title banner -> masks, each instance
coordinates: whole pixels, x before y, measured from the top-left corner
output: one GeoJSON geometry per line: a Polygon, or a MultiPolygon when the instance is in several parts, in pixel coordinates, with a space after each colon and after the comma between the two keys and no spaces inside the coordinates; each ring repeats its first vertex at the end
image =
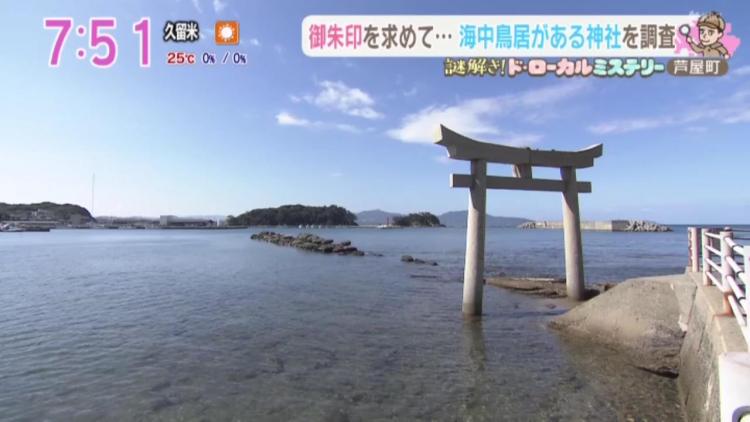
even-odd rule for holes
{"type": "Polygon", "coordinates": [[[478,15],[452,16],[430,15],[311,15],[304,18],[302,25],[302,48],[305,55],[313,57],[495,57],[502,56],[525,57],[684,57],[692,55],[689,41],[690,36],[698,42],[699,34],[696,25],[699,16],[683,15],[570,16],[550,15],[516,15],[502,16],[478,15]]]}

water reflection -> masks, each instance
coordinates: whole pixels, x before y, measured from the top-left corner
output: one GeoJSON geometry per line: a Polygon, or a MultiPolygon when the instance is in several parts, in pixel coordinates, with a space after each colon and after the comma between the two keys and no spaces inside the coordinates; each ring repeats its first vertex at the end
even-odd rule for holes
{"type": "Polygon", "coordinates": [[[481,317],[467,317],[464,318],[463,329],[463,334],[464,350],[468,359],[469,365],[474,373],[477,377],[483,374],[485,370],[486,355],[484,334],[481,317]]]}
{"type": "Polygon", "coordinates": [[[462,411],[467,420],[487,420],[489,416],[487,409],[485,396],[489,386],[493,384],[491,375],[486,372],[487,354],[483,327],[481,317],[473,317],[465,316],[462,328],[463,340],[463,350],[466,362],[466,388],[462,411]]]}
{"type": "MultiPolygon", "coordinates": [[[[615,414],[669,420],[673,414],[657,408],[671,405],[672,380],[648,384],[650,375],[634,376],[631,368],[607,371],[588,361],[588,348],[562,347],[558,338],[544,327],[545,320],[562,310],[545,306],[548,302],[496,289],[485,289],[484,318],[460,320],[461,279],[465,230],[392,231],[341,229],[319,234],[338,240],[348,240],[365,250],[384,254],[357,258],[310,254],[248,240],[249,232],[113,231],[58,231],[43,237],[3,236],[0,242],[0,332],[4,333],[0,353],[0,417],[4,420],[439,420],[614,420],[616,406],[626,410],[615,414]],[[401,253],[439,261],[439,267],[410,266],[399,261],[401,253]],[[412,273],[431,277],[413,279],[412,273]]],[[[559,233],[504,231],[487,245],[501,271],[521,272],[542,262],[560,268],[563,260],[547,259],[548,254],[525,251],[524,245],[548,244],[552,253],[560,249],[559,233]]],[[[620,256],[623,236],[601,236],[610,246],[605,256],[620,256]]],[[[628,261],[599,267],[599,276],[622,273],[628,261]]],[[[681,263],[683,239],[681,235],[673,248],[681,263]]],[[[638,250],[644,249],[644,237],[638,236],[638,250]]]]}

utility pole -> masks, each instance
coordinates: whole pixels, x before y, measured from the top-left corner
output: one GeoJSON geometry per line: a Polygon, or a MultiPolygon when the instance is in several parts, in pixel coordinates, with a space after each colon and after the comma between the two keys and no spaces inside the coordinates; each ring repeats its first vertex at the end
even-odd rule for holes
{"type": "Polygon", "coordinates": [[[94,216],[94,207],[95,203],[94,203],[95,183],[95,173],[92,174],[91,193],[91,208],[90,212],[92,217],[94,216]]]}

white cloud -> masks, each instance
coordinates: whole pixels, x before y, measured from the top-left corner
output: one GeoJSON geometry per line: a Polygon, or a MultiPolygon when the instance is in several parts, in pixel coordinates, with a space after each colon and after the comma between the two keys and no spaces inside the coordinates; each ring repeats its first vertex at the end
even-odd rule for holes
{"type": "Polygon", "coordinates": [[[613,133],[621,133],[639,130],[652,129],[674,124],[674,120],[668,117],[662,118],[647,118],[625,119],[609,121],[595,125],[589,126],[589,131],[598,135],[613,133]]]}
{"type": "Polygon", "coordinates": [[[434,159],[435,161],[441,164],[447,164],[451,162],[450,158],[446,155],[437,155],[439,156],[435,156],[434,159]]]}
{"type": "Polygon", "coordinates": [[[745,65],[733,70],[729,69],[729,75],[743,76],[750,75],[750,65],[745,65]]]}
{"type": "Polygon", "coordinates": [[[518,146],[526,146],[538,142],[541,136],[537,134],[525,133],[517,133],[501,129],[494,119],[520,112],[537,112],[544,107],[551,106],[562,100],[578,94],[587,87],[583,82],[573,81],[571,82],[514,94],[492,97],[468,99],[449,106],[443,105],[431,105],[417,112],[404,117],[399,127],[386,131],[390,137],[409,143],[432,143],[435,132],[441,124],[467,135],[518,146]]]}
{"type": "Polygon", "coordinates": [[[284,126],[310,126],[311,122],[308,120],[296,117],[289,113],[285,112],[281,112],[276,115],[276,119],[278,124],[284,126]]]}
{"type": "Polygon", "coordinates": [[[498,135],[501,131],[486,119],[487,115],[491,113],[493,99],[475,99],[462,102],[453,106],[430,106],[410,115],[405,116],[399,128],[388,130],[387,134],[393,138],[406,142],[420,142],[429,143],[433,141],[432,137],[440,124],[471,136],[492,135],[498,135]]]}
{"type": "MultiPolygon", "coordinates": [[[[640,130],[655,129],[673,126],[684,126],[689,130],[697,123],[729,124],[746,123],[750,122],[750,89],[738,90],[731,96],[724,98],[720,104],[713,100],[704,104],[698,104],[691,106],[688,112],[672,112],[672,115],[666,114],[662,117],[655,118],[651,117],[646,118],[640,117],[636,118],[612,120],[589,126],[588,130],[597,135],[626,133],[640,130]]],[[[682,110],[681,105],[677,105],[673,110],[682,110]]]]}
{"type": "Polygon", "coordinates": [[[261,47],[262,45],[258,38],[251,38],[247,39],[243,38],[240,38],[240,45],[248,45],[248,44],[253,47],[261,47]]]}
{"type": "Polygon", "coordinates": [[[311,120],[299,117],[287,112],[281,111],[275,116],[277,123],[282,126],[293,126],[318,129],[331,129],[351,133],[360,133],[363,131],[356,126],[344,123],[326,122],[315,120],[311,120]]]}
{"type": "Polygon", "coordinates": [[[213,2],[212,2],[215,13],[219,13],[223,11],[227,6],[227,3],[220,0],[213,0],[213,2]]]}
{"type": "Polygon", "coordinates": [[[750,112],[749,108],[744,110],[739,110],[735,113],[724,117],[721,122],[728,124],[741,123],[745,123],[750,122],[750,112]]]}
{"type": "Polygon", "coordinates": [[[410,97],[416,95],[418,91],[416,87],[414,87],[410,89],[402,92],[403,96],[408,97],[410,97]]]}
{"type": "Polygon", "coordinates": [[[199,37],[202,39],[207,39],[212,40],[214,37],[214,30],[211,28],[201,28],[200,32],[199,33],[199,37]]]}
{"type": "Polygon", "coordinates": [[[532,133],[524,133],[506,132],[496,141],[500,143],[513,146],[529,146],[533,145],[537,143],[541,140],[542,136],[538,134],[532,133]]]}
{"type": "Polygon", "coordinates": [[[685,128],[686,131],[698,133],[703,133],[708,131],[708,128],[705,126],[690,126],[685,128]]]}
{"type": "Polygon", "coordinates": [[[353,133],[358,133],[362,131],[358,128],[350,124],[338,123],[334,123],[336,124],[332,124],[332,127],[341,131],[343,131],[353,133]]]}
{"type": "Polygon", "coordinates": [[[200,5],[199,0],[192,0],[193,7],[195,8],[198,13],[202,13],[202,9],[200,5]]]}
{"type": "Polygon", "coordinates": [[[324,110],[335,110],[351,116],[361,117],[367,119],[378,119],[383,117],[383,114],[374,109],[375,101],[369,94],[358,88],[353,88],[340,81],[323,81],[318,83],[320,90],[317,94],[313,95],[308,94],[301,97],[291,97],[301,99],[324,110]]]}

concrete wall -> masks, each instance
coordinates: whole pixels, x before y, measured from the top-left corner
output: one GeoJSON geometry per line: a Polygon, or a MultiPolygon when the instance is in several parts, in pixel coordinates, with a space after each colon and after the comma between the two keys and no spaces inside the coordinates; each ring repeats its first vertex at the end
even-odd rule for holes
{"type": "Polygon", "coordinates": [[[719,356],[725,352],[748,352],[744,338],[736,321],[733,316],[722,316],[722,295],[715,286],[703,286],[700,273],[688,272],[688,276],[696,285],[693,296],[681,295],[677,291],[679,304],[684,310],[680,318],[681,326],[687,330],[680,353],[680,368],[678,382],[688,421],[720,421],[719,371],[718,366],[719,356]]]}
{"type": "Polygon", "coordinates": [[[688,272],[683,274],[630,279],[553,319],[550,326],[563,332],[582,337],[621,351],[635,367],[666,375],[678,375],[677,381],[683,406],[688,421],[732,421],[726,417],[739,409],[750,409],[750,352],[735,316],[724,314],[722,294],[716,286],[703,286],[701,272],[688,272]],[[722,405],[725,409],[725,419],[721,419],[722,405]]]}
{"type": "MultiPolygon", "coordinates": [[[[606,221],[581,221],[581,229],[584,230],[607,231],[620,231],[625,230],[628,226],[628,220],[608,220],[606,221]]],[[[562,221],[538,221],[534,223],[536,229],[562,229],[563,225],[562,221]]]]}
{"type": "MultiPolygon", "coordinates": [[[[671,231],[671,227],[644,220],[606,220],[604,221],[581,221],[581,229],[586,230],[600,231],[621,232],[662,232],[671,231]]],[[[518,226],[519,228],[530,229],[563,229],[565,225],[560,221],[535,221],[524,223],[518,226]]]]}
{"type": "Polygon", "coordinates": [[[612,232],[613,231],[623,231],[627,229],[629,225],[629,221],[627,220],[613,220],[609,222],[611,227],[612,232]]]}
{"type": "MultiPolygon", "coordinates": [[[[581,230],[590,230],[613,231],[613,221],[581,221],[581,230]]],[[[563,225],[562,221],[539,221],[535,222],[536,228],[541,229],[562,229],[563,225]]],[[[625,228],[627,225],[627,221],[626,223],[625,228]]]]}

